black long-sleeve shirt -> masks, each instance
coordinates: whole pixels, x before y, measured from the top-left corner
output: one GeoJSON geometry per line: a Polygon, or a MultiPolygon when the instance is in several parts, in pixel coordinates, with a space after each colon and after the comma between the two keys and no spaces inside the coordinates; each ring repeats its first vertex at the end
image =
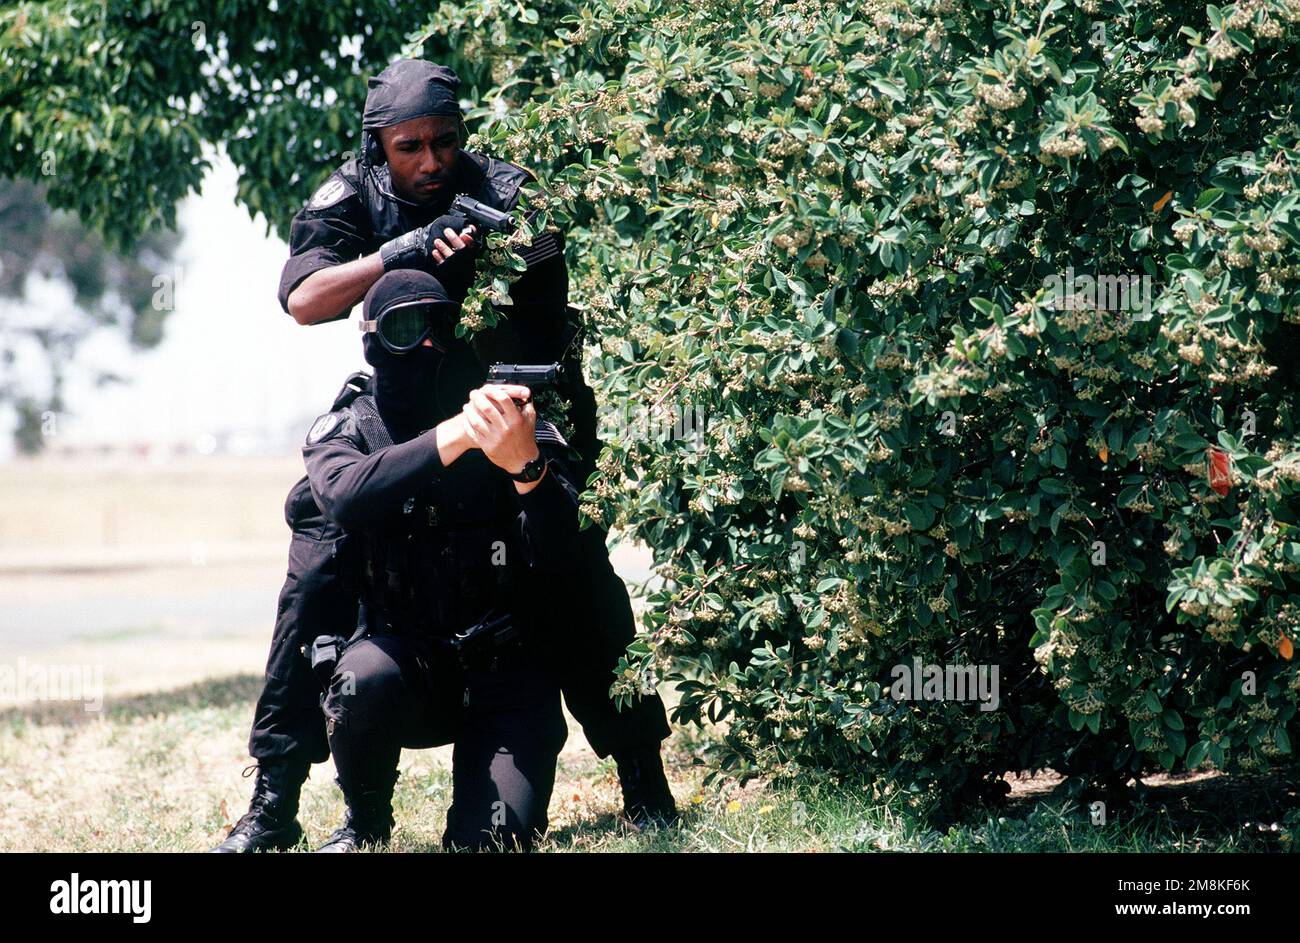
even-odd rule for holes
{"type": "Polygon", "coordinates": [[[490,463],[479,450],[469,450],[448,468],[440,461],[434,430],[368,454],[356,417],[349,406],[319,419],[303,451],[312,494],[325,515],[346,529],[386,531],[398,524],[410,500],[432,508],[442,524],[453,527],[514,516],[532,563],[540,569],[565,570],[573,567],[577,550],[577,496],[579,491],[566,449],[552,429],[539,424],[538,447],[549,466],[540,484],[521,495],[505,472],[490,463]]]}

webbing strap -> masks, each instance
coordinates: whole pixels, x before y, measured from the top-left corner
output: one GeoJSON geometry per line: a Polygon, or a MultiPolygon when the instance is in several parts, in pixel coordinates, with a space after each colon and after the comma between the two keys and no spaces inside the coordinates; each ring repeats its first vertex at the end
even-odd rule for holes
{"type": "Polygon", "coordinates": [[[351,406],[360,431],[370,454],[394,444],[392,438],[379,415],[372,394],[356,397],[351,406]]]}
{"type": "Polygon", "coordinates": [[[557,234],[553,232],[546,232],[536,237],[531,246],[514,250],[524,261],[530,269],[548,259],[562,254],[561,242],[557,234]]]}

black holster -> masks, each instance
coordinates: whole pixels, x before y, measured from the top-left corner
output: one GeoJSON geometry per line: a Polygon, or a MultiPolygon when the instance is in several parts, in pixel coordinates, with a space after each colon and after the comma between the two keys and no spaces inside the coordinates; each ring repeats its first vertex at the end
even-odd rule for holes
{"type": "Polygon", "coordinates": [[[328,690],[337,663],[348,643],[348,639],[335,635],[320,635],[313,641],[307,654],[313,672],[324,690],[328,690]]]}

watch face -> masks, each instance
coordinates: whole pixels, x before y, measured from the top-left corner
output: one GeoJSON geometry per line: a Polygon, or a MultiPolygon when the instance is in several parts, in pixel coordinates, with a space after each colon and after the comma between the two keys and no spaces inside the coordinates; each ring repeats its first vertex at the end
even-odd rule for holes
{"type": "Polygon", "coordinates": [[[540,457],[527,463],[517,475],[512,476],[517,480],[526,483],[532,482],[537,480],[542,476],[545,466],[545,459],[540,457]]]}

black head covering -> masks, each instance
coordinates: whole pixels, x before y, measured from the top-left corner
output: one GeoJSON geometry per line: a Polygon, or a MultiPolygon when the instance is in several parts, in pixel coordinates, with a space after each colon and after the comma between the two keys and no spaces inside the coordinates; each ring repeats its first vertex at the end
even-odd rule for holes
{"type": "Polygon", "coordinates": [[[388,127],[417,117],[434,116],[462,117],[456,92],[461,83],[455,72],[449,68],[423,59],[402,59],[392,64],[379,74],[368,80],[368,91],[363,113],[362,127],[367,130],[388,127]]]}
{"type": "MultiPolygon", "coordinates": [[[[389,352],[372,332],[364,335],[364,357],[373,368],[376,407],[395,442],[407,441],[460,411],[467,399],[470,390],[482,384],[486,372],[468,344],[458,339],[450,339],[445,353],[433,347],[421,346],[401,355],[389,352]]],[[[434,275],[415,269],[400,269],[384,274],[367,292],[363,305],[363,317],[368,320],[376,319],[388,308],[400,303],[426,299],[448,302],[446,290],[434,275]]],[[[449,304],[446,317],[454,323],[457,308],[449,304]]]]}

